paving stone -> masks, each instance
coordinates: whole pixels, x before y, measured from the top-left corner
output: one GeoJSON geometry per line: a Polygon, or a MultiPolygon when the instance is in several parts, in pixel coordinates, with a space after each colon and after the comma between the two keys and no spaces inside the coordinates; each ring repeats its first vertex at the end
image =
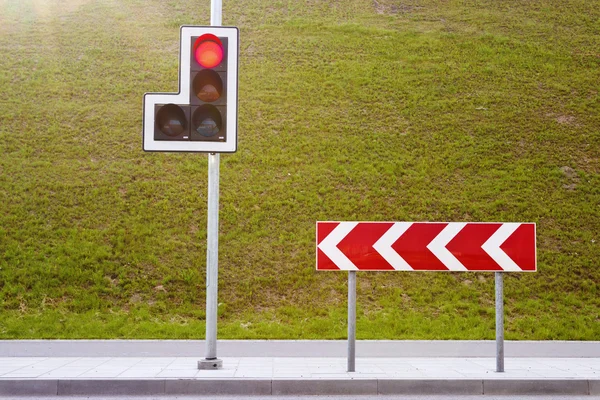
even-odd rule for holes
{"type": "Polygon", "coordinates": [[[58,395],[64,396],[69,395],[159,395],[165,393],[165,381],[157,379],[118,380],[76,379],[70,380],[66,379],[58,381],[58,395]]]}
{"type": "Polygon", "coordinates": [[[590,380],[588,381],[589,385],[589,394],[595,396],[600,396],[600,380],[597,380],[593,379],[595,380],[590,380]]]}
{"type": "Polygon", "coordinates": [[[150,378],[155,377],[159,374],[165,369],[157,367],[152,367],[150,368],[132,368],[125,371],[118,375],[118,379],[125,378],[150,378]]]}
{"type": "Polygon", "coordinates": [[[183,370],[178,370],[166,369],[168,370],[164,370],[156,375],[157,378],[192,378],[196,376],[199,370],[195,369],[183,370]]]}
{"type": "Polygon", "coordinates": [[[204,380],[182,379],[174,380],[166,380],[165,385],[165,394],[172,394],[213,395],[271,395],[271,379],[260,380],[220,379],[214,380],[202,379],[204,380]]]}
{"type": "Polygon", "coordinates": [[[455,379],[450,380],[426,379],[380,379],[378,382],[378,394],[388,395],[395,394],[421,394],[425,395],[438,394],[467,395],[479,395],[483,394],[483,384],[482,380],[463,379],[459,380],[455,379]]]}
{"type": "Polygon", "coordinates": [[[330,380],[332,379],[312,379],[300,380],[274,379],[272,382],[272,394],[275,395],[377,395],[377,379],[362,380],[358,379],[354,380],[342,379],[330,380]]]}
{"type": "Polygon", "coordinates": [[[40,378],[72,378],[77,377],[89,371],[90,367],[84,367],[72,368],[64,367],[46,373],[40,376],[40,378]]]}
{"type": "Polygon", "coordinates": [[[589,394],[589,387],[588,380],[580,379],[561,380],[543,379],[511,379],[493,380],[485,379],[483,383],[485,395],[525,395],[529,394],[534,395],[556,395],[560,394],[567,395],[585,395],[589,394]]]}
{"type": "Polygon", "coordinates": [[[0,396],[16,396],[35,395],[52,396],[57,394],[58,380],[42,380],[22,379],[20,380],[0,380],[0,396]]]}

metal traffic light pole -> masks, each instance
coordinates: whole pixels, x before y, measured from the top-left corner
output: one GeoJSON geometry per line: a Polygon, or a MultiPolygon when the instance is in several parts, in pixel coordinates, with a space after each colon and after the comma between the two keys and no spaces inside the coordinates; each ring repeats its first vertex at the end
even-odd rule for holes
{"type": "MultiPolygon", "coordinates": [[[[206,355],[204,360],[198,361],[198,369],[217,369],[222,368],[222,360],[217,358],[217,325],[218,303],[218,234],[219,222],[218,224],[219,202],[219,175],[220,153],[208,153],[208,201],[207,224],[207,267],[206,288],[206,335],[205,339],[206,347],[206,355]]],[[[221,26],[222,22],[222,0],[211,0],[211,26],[221,26]]]]}

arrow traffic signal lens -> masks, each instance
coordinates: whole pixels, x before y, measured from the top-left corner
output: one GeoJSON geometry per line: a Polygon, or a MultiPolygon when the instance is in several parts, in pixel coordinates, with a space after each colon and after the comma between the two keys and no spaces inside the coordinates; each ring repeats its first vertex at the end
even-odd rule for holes
{"type": "Polygon", "coordinates": [[[213,70],[209,69],[205,69],[196,74],[193,80],[193,90],[199,100],[206,102],[213,102],[217,100],[221,97],[223,90],[223,82],[220,76],[213,70]]]}
{"type": "Polygon", "coordinates": [[[181,107],[174,104],[169,104],[160,108],[156,115],[157,126],[161,132],[168,136],[177,136],[183,133],[187,127],[187,120],[184,112],[181,107]]]}
{"type": "Polygon", "coordinates": [[[192,119],[192,127],[197,133],[205,137],[210,137],[215,135],[222,129],[222,121],[221,114],[214,105],[204,104],[197,109],[193,114],[192,119]]]}
{"type": "Polygon", "coordinates": [[[221,41],[215,36],[210,34],[206,34],[199,37],[194,44],[194,56],[198,64],[204,68],[214,68],[222,62],[224,53],[221,41]]]}

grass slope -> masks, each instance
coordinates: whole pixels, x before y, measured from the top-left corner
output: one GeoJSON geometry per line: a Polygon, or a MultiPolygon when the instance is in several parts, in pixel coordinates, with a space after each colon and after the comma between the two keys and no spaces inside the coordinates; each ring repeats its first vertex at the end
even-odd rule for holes
{"type": "MultiPolygon", "coordinates": [[[[224,25],[240,26],[239,153],[221,157],[219,338],[344,338],[346,274],[314,272],[314,223],[318,220],[462,221],[528,221],[537,223],[539,273],[506,275],[505,282],[507,339],[600,339],[600,53],[600,2],[585,0],[483,0],[479,1],[389,0],[288,1],[244,0],[224,2],[224,25]]],[[[199,154],[144,154],[141,149],[142,93],[177,90],[179,25],[209,23],[209,0],[0,0],[0,151],[0,338],[196,338],[203,337],[207,158],[199,154]]],[[[358,337],[376,339],[492,339],[494,334],[493,273],[358,273],[358,337]]]]}

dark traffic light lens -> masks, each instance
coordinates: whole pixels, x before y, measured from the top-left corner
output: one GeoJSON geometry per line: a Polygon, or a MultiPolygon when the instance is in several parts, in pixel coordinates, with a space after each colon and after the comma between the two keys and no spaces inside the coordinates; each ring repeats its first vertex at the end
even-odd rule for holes
{"type": "Polygon", "coordinates": [[[199,107],[193,114],[192,119],[193,129],[199,134],[206,137],[214,136],[221,130],[222,124],[222,120],[220,112],[212,105],[205,104],[199,107]]]}
{"type": "Polygon", "coordinates": [[[184,111],[178,106],[174,104],[169,104],[159,109],[157,113],[156,118],[157,124],[161,132],[169,136],[177,136],[183,133],[186,129],[186,119],[184,111]]]}
{"type": "Polygon", "coordinates": [[[199,37],[194,44],[194,56],[199,65],[205,68],[213,68],[220,64],[223,59],[224,51],[221,42],[215,35],[207,34],[199,37]]]}
{"type": "Polygon", "coordinates": [[[221,96],[223,89],[223,83],[221,77],[213,70],[207,69],[201,71],[194,77],[193,86],[193,90],[199,100],[206,102],[212,102],[218,100],[221,96]]]}

